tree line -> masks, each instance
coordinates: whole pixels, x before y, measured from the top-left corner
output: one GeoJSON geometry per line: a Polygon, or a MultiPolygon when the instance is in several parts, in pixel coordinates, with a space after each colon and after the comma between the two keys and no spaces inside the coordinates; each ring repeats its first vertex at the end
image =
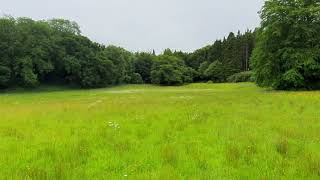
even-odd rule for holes
{"type": "Polygon", "coordinates": [[[233,74],[248,70],[249,58],[254,47],[255,41],[255,32],[247,31],[242,34],[239,31],[238,34],[230,33],[228,37],[221,40],[217,40],[214,44],[189,53],[167,49],[161,54],[157,56],[154,52],[130,52],[120,47],[112,46],[106,46],[94,42],[82,35],[79,26],[76,22],[61,19],[43,20],[37,21],[27,18],[2,17],[0,20],[0,88],[21,87],[36,87],[42,84],[58,83],[79,86],[85,88],[105,87],[111,85],[149,83],[163,85],[180,85],[186,83],[203,81],[224,82],[233,74]]]}
{"type": "Polygon", "coordinates": [[[23,87],[36,87],[42,84],[56,83],[70,85],[74,85],[85,88],[103,87],[120,84],[133,84],[148,83],[162,85],[179,85],[195,82],[232,82],[255,81],[259,86],[277,89],[320,89],[320,0],[299,1],[295,0],[266,0],[260,13],[261,25],[253,31],[248,30],[243,33],[231,33],[226,37],[216,41],[212,44],[189,53],[167,49],[157,56],[154,52],[131,52],[117,46],[107,46],[94,42],[82,35],[78,23],[62,19],[57,19],[36,21],[29,18],[20,18],[4,17],[0,18],[0,88],[23,87]]]}
{"type": "Polygon", "coordinates": [[[262,21],[261,26],[257,32],[257,44],[251,59],[255,78],[258,85],[265,87],[271,87],[275,89],[295,90],[296,89],[320,89],[320,0],[267,0],[261,11],[260,16],[262,21]]]}

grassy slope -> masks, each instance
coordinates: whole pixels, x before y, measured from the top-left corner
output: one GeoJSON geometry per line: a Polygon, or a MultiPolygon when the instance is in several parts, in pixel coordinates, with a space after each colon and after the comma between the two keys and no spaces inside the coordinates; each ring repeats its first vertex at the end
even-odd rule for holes
{"type": "Polygon", "coordinates": [[[0,177],[15,178],[74,178],[97,178],[102,176],[117,179],[170,179],[183,178],[187,179],[200,177],[204,179],[237,177],[244,178],[312,178],[316,179],[320,177],[320,92],[272,92],[259,88],[252,84],[244,83],[240,84],[194,84],[181,87],[123,86],[109,89],[87,90],[73,90],[0,94],[0,177]]]}

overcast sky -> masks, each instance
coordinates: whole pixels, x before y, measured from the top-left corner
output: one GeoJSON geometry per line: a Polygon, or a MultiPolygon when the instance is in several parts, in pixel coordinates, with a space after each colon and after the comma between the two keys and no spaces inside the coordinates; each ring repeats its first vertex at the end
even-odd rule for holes
{"type": "Polygon", "coordinates": [[[149,51],[153,49],[159,52],[166,48],[169,48],[186,51],[191,51],[212,43],[217,39],[223,38],[231,31],[236,32],[238,29],[242,31],[255,28],[259,25],[259,17],[257,13],[263,4],[263,0],[49,0],[0,0],[0,13],[11,15],[15,17],[29,17],[36,19],[63,18],[76,21],[80,25],[83,35],[87,36],[94,41],[107,45],[112,44],[134,51],[149,51]]]}

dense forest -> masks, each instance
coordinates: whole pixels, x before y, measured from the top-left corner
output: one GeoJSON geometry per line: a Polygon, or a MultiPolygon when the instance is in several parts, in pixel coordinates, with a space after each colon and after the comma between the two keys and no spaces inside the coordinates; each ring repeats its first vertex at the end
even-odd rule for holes
{"type": "Polygon", "coordinates": [[[256,47],[252,56],[252,66],[256,82],[259,86],[270,87],[277,89],[293,90],[298,89],[320,89],[320,0],[301,0],[297,1],[289,0],[267,0],[260,13],[261,21],[261,26],[257,32],[257,40],[256,47]]]}
{"type": "Polygon", "coordinates": [[[41,84],[57,84],[73,85],[84,88],[106,87],[111,85],[149,83],[161,85],[180,85],[193,82],[233,82],[254,81],[260,86],[278,89],[320,89],[320,4],[319,0],[300,1],[284,0],[267,0],[260,13],[261,21],[261,26],[253,31],[231,33],[223,39],[217,40],[212,44],[189,53],[167,49],[157,56],[155,52],[131,52],[119,47],[102,45],[92,41],[81,34],[79,26],[76,22],[60,19],[45,20],[37,21],[27,18],[20,18],[4,17],[0,18],[0,88],[23,87],[35,87],[41,84]]]}
{"type": "MultiPolygon", "coordinates": [[[[238,72],[242,78],[241,72],[249,70],[249,59],[255,45],[255,32],[249,30],[244,33],[231,33],[224,39],[215,41],[213,44],[189,53],[167,49],[161,55],[156,55],[155,52],[130,52],[122,48],[113,46],[106,46],[94,42],[82,35],[78,23],[62,19],[57,19],[36,21],[29,18],[24,18],[2,17],[0,20],[0,88],[23,87],[33,88],[43,84],[58,84],[73,85],[84,88],[104,87],[112,85],[123,84],[129,84],[149,83],[163,85],[180,85],[187,83],[203,81],[221,82],[232,81],[246,81],[248,78],[240,79],[236,77],[238,72]]],[[[250,72],[245,73],[250,78],[250,72]]]]}

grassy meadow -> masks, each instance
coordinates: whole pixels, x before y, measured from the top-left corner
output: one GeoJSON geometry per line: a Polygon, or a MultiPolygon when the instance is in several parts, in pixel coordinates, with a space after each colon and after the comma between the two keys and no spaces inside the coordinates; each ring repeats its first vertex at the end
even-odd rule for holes
{"type": "Polygon", "coordinates": [[[131,85],[91,90],[79,90],[50,88],[34,91],[13,91],[0,93],[0,179],[320,179],[320,91],[292,92],[270,91],[247,82],[239,84],[194,84],[178,87],[163,87],[147,85],[131,85]]]}

